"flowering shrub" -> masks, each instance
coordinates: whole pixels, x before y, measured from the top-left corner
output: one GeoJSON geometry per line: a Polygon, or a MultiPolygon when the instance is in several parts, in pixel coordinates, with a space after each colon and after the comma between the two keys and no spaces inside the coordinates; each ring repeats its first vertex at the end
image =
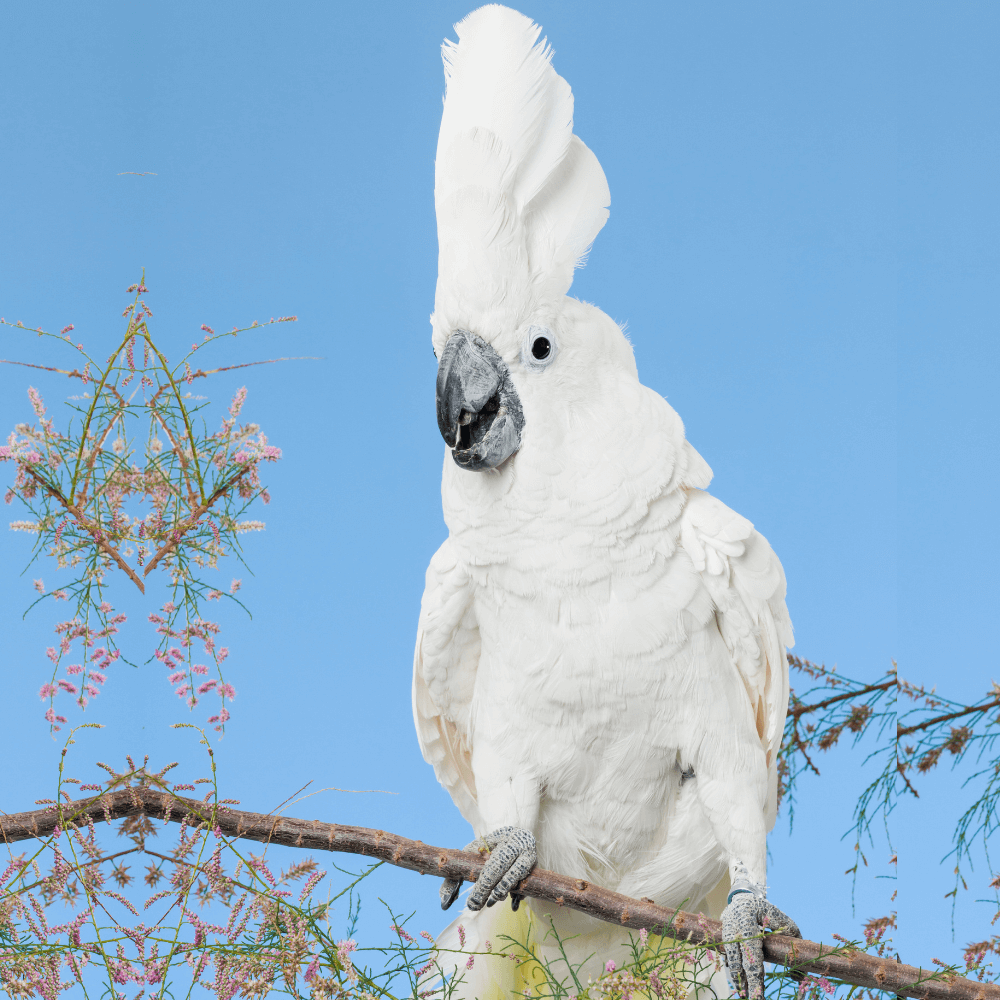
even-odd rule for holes
{"type": "MultiPolygon", "coordinates": [[[[27,390],[36,422],[19,424],[0,448],[0,460],[14,463],[17,474],[4,499],[9,505],[16,497],[30,510],[30,519],[14,521],[11,528],[35,535],[33,559],[50,556],[59,570],[69,570],[74,579],[50,591],[36,578],[37,600],[67,601],[72,614],[54,627],[59,641],[47,650],[51,674],[38,693],[47,704],[45,717],[55,732],[67,719],[56,711],[56,697],[71,695],[82,710],[99,693],[110,669],[122,655],[114,639],[126,615],[116,612],[110,600],[110,574],[117,569],[144,595],[150,574],[158,568],[169,598],[149,617],[159,637],[154,655],[163,664],[174,692],[192,708],[207,694],[219,700],[208,721],[221,730],[228,718],[235,691],[222,675],[228,649],[217,645],[218,624],[204,617],[204,602],[226,598],[238,603],[239,579],[224,590],[205,581],[205,571],[219,568],[219,559],[241,552],[240,535],[264,529],[264,522],[243,517],[258,497],[265,504],[271,500],[261,478],[261,467],[282,457],[256,424],[237,422],[246,399],[246,388],[238,390],[217,430],[210,431],[202,415],[207,402],[187,389],[198,379],[245,365],[208,370],[193,367],[195,354],[217,340],[243,332],[237,328],[219,335],[203,324],[204,339],[172,366],[153,340],[144,282],[127,289],[134,297],[122,314],[126,322],[123,337],[102,364],[76,343],[81,367],[65,369],[28,365],[81,381],[83,392],[68,401],[74,414],[66,428],[60,431],[36,388],[27,390]]],[[[55,336],[37,328],[31,332],[71,342],[72,324],[55,336]]],[[[243,330],[296,319],[281,317],[243,330]]],[[[0,324],[16,329],[28,329],[1,319],[0,324]]]]}

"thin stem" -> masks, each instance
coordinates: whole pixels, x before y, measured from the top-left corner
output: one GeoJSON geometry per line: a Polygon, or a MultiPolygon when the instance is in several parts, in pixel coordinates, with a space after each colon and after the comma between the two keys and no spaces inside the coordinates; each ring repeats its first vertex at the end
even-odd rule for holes
{"type": "Polygon", "coordinates": [[[91,535],[100,549],[112,558],[117,565],[125,572],[144,595],[144,583],[120,555],[117,550],[104,541],[100,528],[90,522],[79,508],[64,497],[57,487],[36,474],[33,469],[27,468],[28,473],[52,496],[60,502],[68,512],[74,516],[81,527],[91,535]]]}

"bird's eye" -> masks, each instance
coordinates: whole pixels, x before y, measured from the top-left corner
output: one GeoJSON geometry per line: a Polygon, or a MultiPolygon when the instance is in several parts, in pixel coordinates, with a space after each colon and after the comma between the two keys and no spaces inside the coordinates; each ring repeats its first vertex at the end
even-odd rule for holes
{"type": "Polygon", "coordinates": [[[521,353],[521,361],[529,369],[538,371],[548,366],[555,358],[558,352],[558,345],[550,329],[538,326],[530,326],[527,331],[523,343],[521,353]]]}

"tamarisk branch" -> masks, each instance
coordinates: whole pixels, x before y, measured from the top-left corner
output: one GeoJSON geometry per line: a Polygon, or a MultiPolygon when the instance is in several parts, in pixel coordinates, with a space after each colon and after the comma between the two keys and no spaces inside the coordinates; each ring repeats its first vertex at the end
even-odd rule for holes
{"type": "MultiPolygon", "coordinates": [[[[205,824],[226,836],[303,849],[350,853],[377,859],[411,871],[473,882],[486,863],[482,855],[436,847],[380,830],[254,813],[181,797],[169,791],[134,787],[28,812],[0,816],[0,833],[6,843],[50,836],[58,826],[113,820],[141,814],[178,823],[205,824]]],[[[777,934],[766,934],[763,944],[765,960],[794,970],[835,979],[858,986],[926,1000],[1000,1000],[1000,985],[977,982],[939,971],[930,971],[856,951],[777,934]]],[[[518,893],[583,912],[598,919],[634,929],[645,929],[698,945],[718,948],[723,941],[721,923],[703,916],[655,905],[652,901],[632,899],[584,881],[536,868],[519,886],[518,893]]]]}

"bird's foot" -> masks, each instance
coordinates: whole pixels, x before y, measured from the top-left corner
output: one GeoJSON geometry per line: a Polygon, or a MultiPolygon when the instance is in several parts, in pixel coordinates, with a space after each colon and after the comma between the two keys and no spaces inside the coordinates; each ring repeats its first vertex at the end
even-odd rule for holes
{"type": "Polygon", "coordinates": [[[759,1000],[763,997],[763,935],[766,930],[801,938],[801,934],[795,922],[766,899],[764,889],[739,876],[739,872],[729,896],[729,901],[722,914],[723,934],[727,972],[731,986],[738,997],[759,1000]]]}
{"type": "MultiPolygon", "coordinates": [[[[535,837],[530,831],[508,825],[474,841],[465,847],[466,851],[490,851],[489,857],[467,901],[467,905],[470,910],[478,911],[485,905],[489,907],[511,895],[511,908],[516,911],[522,897],[513,891],[534,866],[537,858],[535,837]]],[[[448,909],[458,896],[461,886],[460,881],[445,878],[440,890],[442,909],[448,909]]]]}

